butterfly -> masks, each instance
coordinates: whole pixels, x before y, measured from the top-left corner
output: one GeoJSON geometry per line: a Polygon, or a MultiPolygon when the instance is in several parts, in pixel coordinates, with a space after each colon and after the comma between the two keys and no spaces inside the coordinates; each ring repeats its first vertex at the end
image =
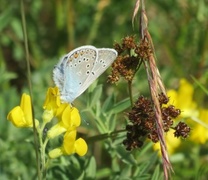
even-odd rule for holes
{"type": "Polygon", "coordinates": [[[117,51],[113,49],[107,48],[97,48],[90,45],[85,45],[87,46],[82,46],[75,49],[70,52],[62,57],[58,64],[54,67],[53,72],[53,78],[55,85],[59,88],[60,94],[60,98],[62,102],[71,103],[79,96],[98,78],[113,62],[117,56],[117,51]]]}

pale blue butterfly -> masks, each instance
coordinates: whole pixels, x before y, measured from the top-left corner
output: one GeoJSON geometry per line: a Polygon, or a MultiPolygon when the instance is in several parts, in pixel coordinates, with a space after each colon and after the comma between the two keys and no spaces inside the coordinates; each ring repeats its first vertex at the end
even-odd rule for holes
{"type": "Polygon", "coordinates": [[[113,62],[117,56],[117,51],[113,49],[107,48],[97,48],[88,44],[87,46],[82,46],[73,50],[67,54],[63,56],[58,64],[54,67],[53,74],[53,79],[56,85],[59,89],[61,97],[60,97],[62,102],[72,103],[75,99],[79,96],[98,78],[113,62]]]}

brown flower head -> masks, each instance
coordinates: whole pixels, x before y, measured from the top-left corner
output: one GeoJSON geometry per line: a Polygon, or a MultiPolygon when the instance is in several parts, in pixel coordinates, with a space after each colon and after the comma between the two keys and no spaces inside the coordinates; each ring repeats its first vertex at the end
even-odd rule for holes
{"type": "Polygon", "coordinates": [[[186,126],[188,125],[183,122],[179,122],[175,128],[174,127],[175,131],[174,133],[175,137],[179,137],[180,136],[184,138],[187,138],[189,134],[191,129],[189,128],[191,127],[186,126]]]}
{"type": "Polygon", "coordinates": [[[112,82],[110,83],[115,83],[119,81],[120,77],[122,77],[127,81],[132,81],[134,76],[138,69],[141,61],[137,55],[137,54],[134,53],[137,46],[135,42],[135,36],[126,36],[126,37],[122,39],[122,43],[120,44],[116,43],[115,42],[114,47],[118,53],[118,56],[116,60],[112,65],[113,71],[112,69],[112,74],[108,77],[108,81],[112,82]]]}
{"type": "MultiPolygon", "coordinates": [[[[155,143],[159,141],[159,137],[157,129],[155,120],[156,116],[154,110],[154,106],[153,101],[141,95],[135,103],[132,109],[128,114],[131,125],[128,124],[126,127],[127,132],[127,136],[123,143],[126,147],[127,150],[131,150],[135,148],[140,148],[143,144],[146,138],[150,139],[151,141],[155,143]]],[[[178,117],[181,113],[180,109],[177,109],[172,105],[167,106],[167,102],[168,104],[169,98],[167,97],[162,93],[158,95],[158,99],[160,103],[160,106],[162,114],[163,130],[167,133],[172,127],[174,123],[174,119],[178,117]],[[167,107],[163,107],[165,104],[166,106],[167,107]]],[[[174,133],[176,137],[181,136],[185,138],[186,136],[187,138],[189,131],[190,133],[190,128],[184,123],[179,123],[174,129],[177,131],[174,133]]]]}

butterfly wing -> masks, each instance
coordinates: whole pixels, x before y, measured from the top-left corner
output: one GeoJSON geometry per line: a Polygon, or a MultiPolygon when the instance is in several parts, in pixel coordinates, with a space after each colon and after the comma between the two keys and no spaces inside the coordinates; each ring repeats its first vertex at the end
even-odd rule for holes
{"type": "Polygon", "coordinates": [[[94,71],[94,73],[96,77],[96,78],[100,76],[113,62],[116,59],[117,55],[117,51],[113,49],[107,48],[98,48],[98,57],[92,70],[92,74],[94,71]]]}
{"type": "Polygon", "coordinates": [[[113,62],[116,59],[117,55],[117,51],[113,49],[107,48],[98,48],[98,56],[96,60],[93,68],[90,75],[86,80],[82,88],[85,90],[102,74],[113,62]]]}
{"type": "Polygon", "coordinates": [[[59,89],[61,94],[61,99],[63,102],[67,102],[69,103],[73,102],[76,97],[77,97],[85,91],[87,87],[83,86],[90,75],[94,66],[94,62],[95,62],[98,56],[98,51],[95,47],[91,46],[82,46],[80,47],[75,49],[63,57],[60,61],[55,67],[53,71],[53,78],[56,85],[59,89]]]}

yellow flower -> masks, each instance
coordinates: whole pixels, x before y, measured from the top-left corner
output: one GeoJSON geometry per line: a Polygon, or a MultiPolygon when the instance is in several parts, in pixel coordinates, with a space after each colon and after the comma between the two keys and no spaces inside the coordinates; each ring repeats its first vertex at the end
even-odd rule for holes
{"type": "Polygon", "coordinates": [[[201,109],[197,107],[197,103],[193,101],[194,88],[193,87],[187,80],[181,78],[180,82],[180,86],[178,90],[179,91],[171,90],[167,92],[167,93],[170,98],[170,103],[174,104],[176,108],[180,108],[181,110],[181,115],[178,117],[185,118],[186,121],[190,126],[192,130],[191,132],[190,139],[191,140],[197,143],[201,143],[201,144],[205,143],[208,139],[208,110],[206,109],[201,109]]]}
{"type": "Polygon", "coordinates": [[[81,123],[81,119],[79,113],[79,111],[74,107],[72,107],[68,104],[62,104],[58,110],[57,108],[57,114],[56,114],[59,121],[56,125],[55,125],[48,131],[47,136],[49,139],[53,138],[59,135],[64,132],[76,129],[80,124],[81,123]]]}
{"type": "Polygon", "coordinates": [[[47,92],[45,101],[43,106],[43,110],[44,108],[45,110],[42,116],[43,121],[46,123],[50,122],[55,115],[57,111],[57,110],[61,105],[60,99],[60,95],[58,87],[50,88],[52,87],[49,87],[47,92]]]}
{"type": "Polygon", "coordinates": [[[199,117],[192,120],[190,121],[189,119],[189,122],[192,126],[192,131],[190,137],[191,140],[197,143],[204,144],[208,139],[208,110],[206,109],[200,109],[199,112],[199,117]]]}
{"type": "MultiPolygon", "coordinates": [[[[30,96],[24,93],[21,98],[20,106],[17,106],[11,110],[8,114],[7,119],[13,123],[16,127],[31,127],[33,126],[32,119],[32,111],[31,100],[30,96]]],[[[37,127],[39,123],[36,119],[35,122],[35,123],[37,127]]]]}
{"type": "Polygon", "coordinates": [[[55,114],[58,107],[60,107],[61,104],[60,99],[60,95],[58,87],[50,88],[52,87],[50,87],[47,92],[45,102],[44,101],[43,109],[50,110],[48,111],[52,110],[54,113],[55,114]]]}
{"type": "Polygon", "coordinates": [[[169,102],[175,106],[177,108],[181,109],[182,112],[180,117],[185,117],[183,118],[190,117],[194,117],[198,116],[197,104],[193,101],[193,97],[194,89],[192,85],[186,80],[185,79],[181,79],[180,82],[180,86],[178,90],[178,91],[173,90],[169,90],[167,93],[168,97],[170,97],[170,101],[169,102]]]}
{"type": "Polygon", "coordinates": [[[67,131],[65,135],[64,134],[64,138],[63,145],[61,147],[54,149],[49,152],[49,157],[52,158],[56,158],[62,155],[70,155],[76,153],[80,156],[84,156],[87,152],[88,147],[84,139],[80,138],[76,140],[76,130],[72,130],[74,131],[67,131]]]}

